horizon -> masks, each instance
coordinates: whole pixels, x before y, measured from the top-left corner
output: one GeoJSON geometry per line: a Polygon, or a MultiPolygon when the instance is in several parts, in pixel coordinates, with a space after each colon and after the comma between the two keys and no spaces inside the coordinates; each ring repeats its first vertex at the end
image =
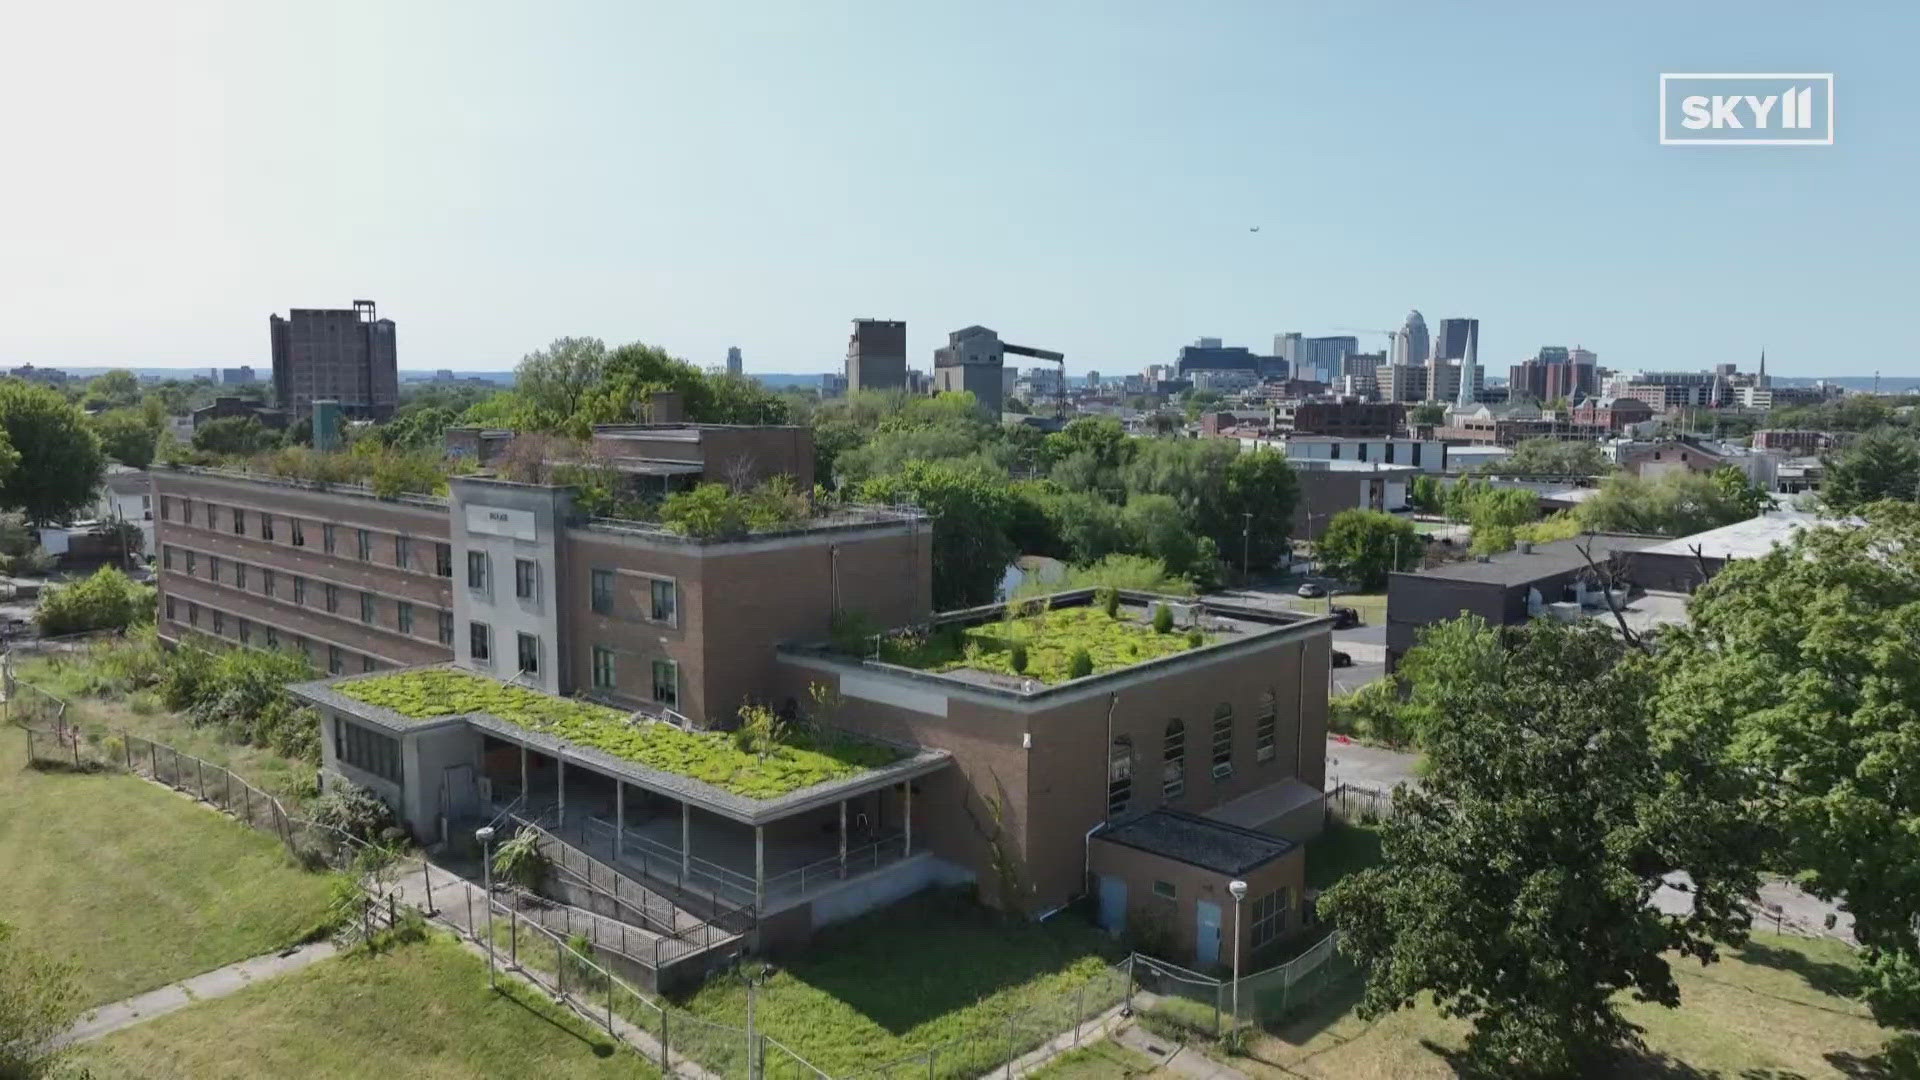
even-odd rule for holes
{"type": "Polygon", "coordinates": [[[1695,370],[1726,362],[1815,379],[1841,365],[1895,382],[1920,377],[1920,361],[1882,355],[1870,328],[1901,307],[1920,215],[1902,189],[1920,158],[1900,121],[1920,82],[1896,49],[1920,11],[1804,10],[1767,2],[1740,20],[1642,2],[1596,12],[1231,6],[1199,12],[1133,7],[789,10],[766,2],[693,12],[588,2],[552,14],[359,4],[321,23],[289,4],[229,6],[203,1],[165,9],[30,9],[20,19],[0,84],[38,107],[8,118],[13,144],[38,148],[35,167],[0,175],[0,197],[36,210],[16,223],[0,285],[22,314],[0,323],[0,362],[10,366],[269,369],[266,316],[368,296],[396,323],[403,370],[503,371],[560,335],[649,342],[705,369],[739,344],[749,375],[836,371],[854,317],[905,318],[910,363],[925,370],[947,331],[978,322],[1013,340],[1065,351],[1069,372],[1135,373],[1204,335],[1268,353],[1275,333],[1353,333],[1370,353],[1409,312],[1481,319],[1483,367],[1499,373],[1546,344],[1588,347],[1612,370],[1695,370]],[[1660,71],[1834,71],[1838,139],[1819,149],[1658,146],[1656,96],[1660,71]]]}

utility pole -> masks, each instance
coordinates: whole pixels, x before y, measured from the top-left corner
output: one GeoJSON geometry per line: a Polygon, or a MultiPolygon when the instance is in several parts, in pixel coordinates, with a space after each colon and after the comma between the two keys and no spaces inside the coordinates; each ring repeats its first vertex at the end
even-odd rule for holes
{"type": "Polygon", "coordinates": [[[1249,578],[1250,533],[1252,512],[1242,512],[1245,520],[1245,526],[1243,530],[1243,582],[1249,578]]]}

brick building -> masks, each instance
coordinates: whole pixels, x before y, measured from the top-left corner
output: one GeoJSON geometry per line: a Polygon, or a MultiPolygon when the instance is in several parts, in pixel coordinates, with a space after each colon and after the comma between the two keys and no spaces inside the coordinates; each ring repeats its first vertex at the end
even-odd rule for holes
{"type": "Polygon", "coordinates": [[[309,416],[314,400],[337,400],[345,414],[359,418],[384,419],[399,404],[395,326],[392,319],[378,318],[373,300],[355,300],[350,309],[292,309],[287,317],[270,316],[270,336],[276,404],[297,418],[309,416]]]}

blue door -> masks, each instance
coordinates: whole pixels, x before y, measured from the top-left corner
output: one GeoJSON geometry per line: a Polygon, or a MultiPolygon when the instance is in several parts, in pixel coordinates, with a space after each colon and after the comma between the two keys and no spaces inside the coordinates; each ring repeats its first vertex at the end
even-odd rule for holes
{"type": "Polygon", "coordinates": [[[1099,879],[1099,901],[1098,922],[1101,927],[1116,936],[1124,931],[1127,903],[1127,885],[1125,880],[1117,876],[1101,875],[1099,879]]]}
{"type": "Polygon", "coordinates": [[[1196,902],[1196,928],[1195,963],[1202,968],[1217,964],[1221,941],[1221,908],[1217,903],[1201,900],[1196,902]]]}

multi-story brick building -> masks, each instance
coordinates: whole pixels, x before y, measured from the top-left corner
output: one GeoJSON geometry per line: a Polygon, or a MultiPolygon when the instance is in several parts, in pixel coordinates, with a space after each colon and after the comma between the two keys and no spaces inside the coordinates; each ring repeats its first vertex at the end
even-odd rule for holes
{"type": "Polygon", "coordinates": [[[374,301],[356,299],[350,309],[292,309],[288,317],[270,316],[270,334],[274,387],[278,406],[296,417],[309,416],[314,400],[335,400],[347,415],[377,419],[387,417],[398,404],[398,385],[395,322],[377,317],[374,301]]]}

